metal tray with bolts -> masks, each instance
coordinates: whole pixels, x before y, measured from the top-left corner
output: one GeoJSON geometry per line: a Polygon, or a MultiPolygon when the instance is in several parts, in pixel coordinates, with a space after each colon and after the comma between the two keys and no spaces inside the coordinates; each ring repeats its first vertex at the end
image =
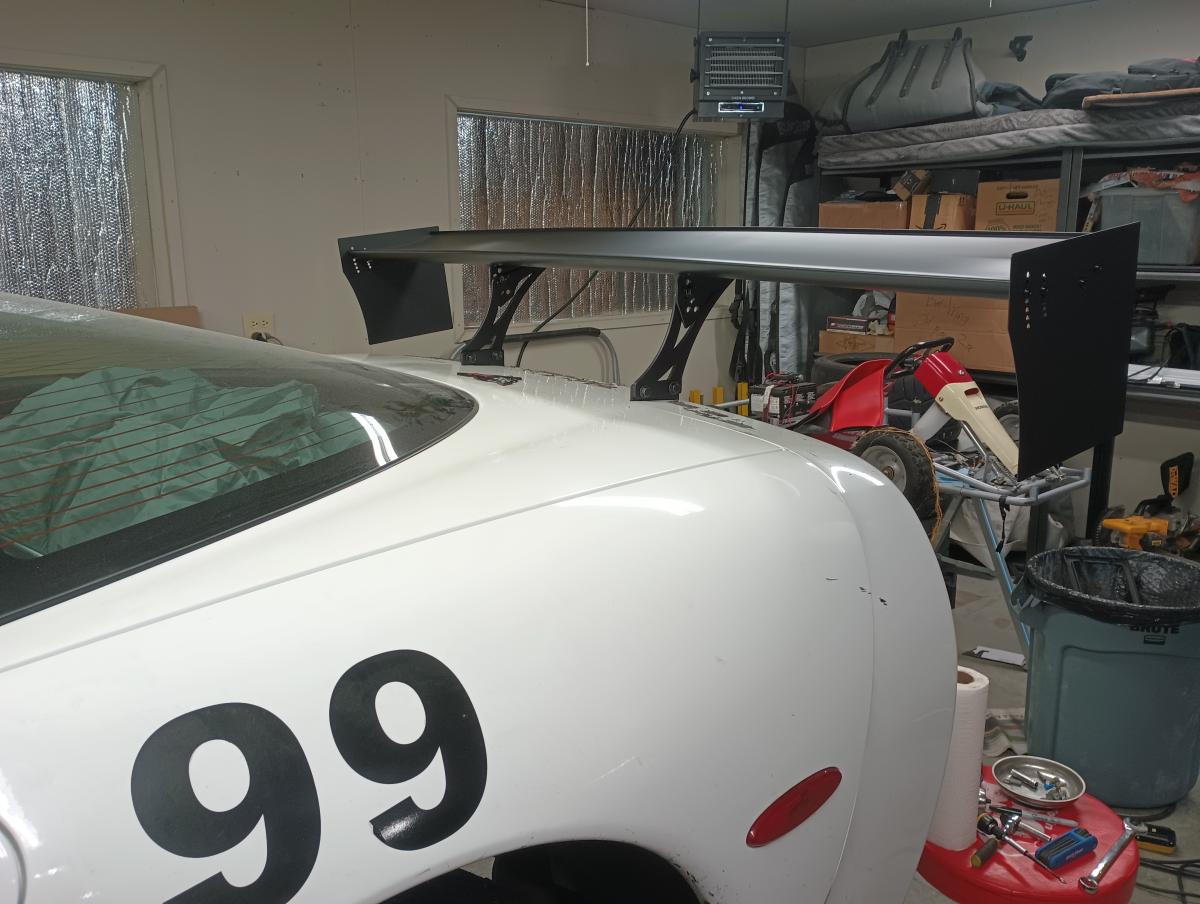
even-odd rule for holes
{"type": "Polygon", "coordinates": [[[1058,809],[1076,801],[1086,792],[1086,784],[1080,775],[1068,766],[1050,759],[1028,755],[1015,755],[998,759],[993,765],[993,774],[996,781],[1009,795],[1013,800],[1035,808],[1058,809]],[[1062,799],[1052,799],[1047,797],[1045,776],[1051,776],[1066,793],[1062,799]],[[1021,780],[1019,775],[1036,781],[1037,789],[1033,788],[1021,780]]]}

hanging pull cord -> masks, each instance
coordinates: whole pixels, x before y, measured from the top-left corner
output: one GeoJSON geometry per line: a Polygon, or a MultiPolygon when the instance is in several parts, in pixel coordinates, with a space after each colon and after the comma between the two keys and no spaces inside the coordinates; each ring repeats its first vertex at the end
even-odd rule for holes
{"type": "MultiPolygon", "coordinates": [[[[536,325],[531,332],[541,332],[544,327],[561,314],[584,292],[596,277],[600,271],[592,270],[577,290],[558,308],[536,325]]],[[[695,114],[695,109],[688,111],[681,120],[671,138],[672,149],[677,149],[680,136],[686,124],[695,114]]],[[[646,191],[626,227],[633,228],[650,198],[650,191],[646,191]]],[[[514,367],[520,368],[529,342],[522,342],[514,367]]]]}

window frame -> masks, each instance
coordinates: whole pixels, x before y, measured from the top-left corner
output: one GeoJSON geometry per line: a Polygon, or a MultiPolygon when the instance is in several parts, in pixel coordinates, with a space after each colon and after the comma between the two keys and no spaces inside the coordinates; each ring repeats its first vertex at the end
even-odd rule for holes
{"type": "Polygon", "coordinates": [[[135,218],[135,228],[140,234],[137,266],[141,285],[140,307],[187,306],[188,302],[175,167],[169,114],[166,68],[162,64],[88,57],[0,48],[0,68],[50,76],[100,79],[132,85],[137,109],[137,130],[130,135],[131,147],[140,152],[140,159],[131,160],[130,172],[138,179],[139,203],[145,208],[145,218],[135,218]]]}
{"type": "MultiPolygon", "coordinates": [[[[458,116],[462,114],[556,120],[570,122],[673,132],[679,123],[650,115],[547,106],[540,104],[446,95],[448,190],[447,221],[452,229],[461,229],[458,153],[458,116]]],[[[693,119],[684,130],[719,137],[723,142],[721,182],[717,196],[716,226],[742,225],[743,213],[744,134],[738,124],[722,122],[697,122],[693,119]]],[[[591,326],[607,330],[662,325],[670,322],[671,311],[664,311],[634,314],[596,315],[563,319],[561,326],[591,326]]],[[[461,342],[473,335],[477,327],[465,326],[462,264],[447,265],[449,291],[455,340],[461,342]]],[[[707,320],[725,319],[728,315],[728,302],[723,298],[711,311],[707,320]]],[[[680,109],[679,117],[687,110],[680,109]]]]}

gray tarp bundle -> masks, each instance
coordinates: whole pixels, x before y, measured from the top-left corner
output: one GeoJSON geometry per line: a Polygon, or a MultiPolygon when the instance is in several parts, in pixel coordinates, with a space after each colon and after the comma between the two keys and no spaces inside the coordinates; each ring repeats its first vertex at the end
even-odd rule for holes
{"type": "Polygon", "coordinates": [[[818,154],[822,168],[867,167],[898,168],[941,163],[962,162],[1097,143],[1126,148],[1195,143],[1200,137],[1200,100],[1193,98],[1141,107],[1092,109],[1086,110],[1046,109],[1017,112],[993,117],[906,127],[858,134],[822,134],[818,141],[818,154]]]}
{"type": "MultiPolygon", "coordinates": [[[[765,283],[760,283],[759,343],[764,352],[765,369],[806,374],[810,368],[818,331],[827,314],[848,312],[858,292],[842,292],[805,285],[765,283]],[[775,362],[765,357],[771,343],[771,311],[778,299],[778,353],[775,362]]],[[[767,148],[763,154],[756,199],[754,163],[757,159],[760,128],[751,124],[749,143],[749,173],[746,202],[746,224],[767,227],[808,227],[817,224],[818,181],[814,176],[792,183],[788,193],[786,209],[783,208],[783,193],[788,190],[788,180],[797,151],[796,143],[782,143],[767,148]]]]}

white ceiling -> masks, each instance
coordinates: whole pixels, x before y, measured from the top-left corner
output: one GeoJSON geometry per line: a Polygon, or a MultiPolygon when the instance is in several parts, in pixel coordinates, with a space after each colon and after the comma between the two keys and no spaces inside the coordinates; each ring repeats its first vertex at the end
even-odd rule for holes
{"type": "MultiPolygon", "coordinates": [[[[698,24],[698,2],[701,28],[705,30],[733,29],[744,30],[783,30],[784,10],[787,3],[787,26],[796,45],[813,46],[925,27],[1078,3],[1088,0],[843,0],[839,4],[826,0],[588,0],[590,8],[694,27],[698,24]]],[[[585,0],[556,0],[582,7],[585,0]]]]}

